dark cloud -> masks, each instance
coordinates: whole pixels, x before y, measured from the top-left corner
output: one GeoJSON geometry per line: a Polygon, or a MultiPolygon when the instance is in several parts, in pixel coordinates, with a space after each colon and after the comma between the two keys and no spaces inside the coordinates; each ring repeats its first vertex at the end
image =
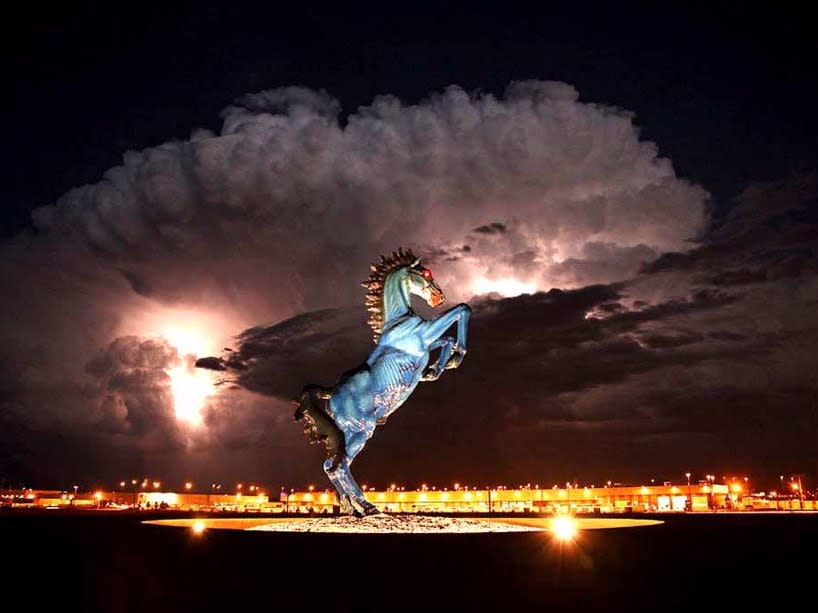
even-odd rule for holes
{"type": "Polygon", "coordinates": [[[170,386],[169,369],[178,365],[180,360],[176,350],[163,340],[143,339],[136,337],[122,337],[116,339],[88,363],[86,370],[98,383],[102,396],[98,408],[97,424],[109,431],[134,438],[140,446],[149,450],[183,445],[182,435],[178,428],[170,386]]]}
{"type": "Polygon", "coordinates": [[[506,225],[502,223],[498,222],[492,222],[492,223],[474,228],[472,231],[477,233],[486,234],[501,234],[506,232],[506,225]]]}
{"type": "MultiPolygon", "coordinates": [[[[592,479],[605,480],[606,470],[627,468],[630,474],[654,475],[714,462],[759,472],[789,470],[809,457],[809,441],[818,440],[818,419],[814,413],[818,391],[811,366],[818,337],[818,276],[809,265],[818,248],[799,241],[799,263],[792,276],[732,277],[741,282],[725,283],[736,267],[752,259],[760,269],[774,269],[782,249],[789,250],[793,236],[802,236],[789,222],[765,235],[765,240],[739,243],[733,237],[702,246],[685,257],[667,257],[628,282],[474,302],[469,355],[461,367],[432,384],[424,384],[374,440],[360,460],[365,479],[392,479],[394,463],[381,464],[394,454],[442,479],[481,478],[565,479],[564,464],[592,479]],[[650,466],[640,468],[639,454],[651,458],[650,466]],[[653,288],[664,287],[658,300],[653,288]]],[[[293,397],[304,383],[332,384],[342,371],[361,362],[371,348],[358,308],[304,314],[275,326],[248,330],[225,363],[240,365],[236,381],[249,389],[284,399],[293,397]]],[[[792,201],[796,210],[805,202],[792,201]]]]}

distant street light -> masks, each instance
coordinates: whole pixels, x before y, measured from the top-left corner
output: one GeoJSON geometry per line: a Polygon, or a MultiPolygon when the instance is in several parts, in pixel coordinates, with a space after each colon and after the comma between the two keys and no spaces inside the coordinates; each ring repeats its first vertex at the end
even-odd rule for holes
{"type": "Polygon", "coordinates": [[[686,472],[685,475],[687,479],[688,497],[687,502],[688,500],[688,511],[692,511],[692,503],[691,484],[690,480],[691,476],[691,472],[686,472]]]}

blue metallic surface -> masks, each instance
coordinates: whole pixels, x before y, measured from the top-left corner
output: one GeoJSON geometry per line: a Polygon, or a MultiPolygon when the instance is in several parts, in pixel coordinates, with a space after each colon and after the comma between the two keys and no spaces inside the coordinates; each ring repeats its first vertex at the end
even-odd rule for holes
{"type": "Polygon", "coordinates": [[[324,470],[337,492],[342,511],[349,514],[364,515],[378,512],[375,506],[368,502],[350,471],[350,465],[379,425],[407,400],[420,381],[430,381],[438,379],[444,370],[455,368],[462,362],[467,350],[467,327],[471,308],[465,304],[459,304],[433,320],[426,320],[414,313],[409,297],[414,294],[424,299],[430,306],[437,307],[443,300],[443,292],[433,279],[430,271],[410,252],[400,251],[372,266],[373,274],[363,285],[369,289],[370,324],[375,332],[376,346],[362,366],[346,374],[334,387],[306,386],[301,392],[295,417],[304,424],[305,431],[314,442],[322,442],[328,447],[324,470]],[[448,330],[456,324],[456,336],[447,335],[448,330]],[[436,351],[437,355],[430,365],[431,353],[436,351]]]}

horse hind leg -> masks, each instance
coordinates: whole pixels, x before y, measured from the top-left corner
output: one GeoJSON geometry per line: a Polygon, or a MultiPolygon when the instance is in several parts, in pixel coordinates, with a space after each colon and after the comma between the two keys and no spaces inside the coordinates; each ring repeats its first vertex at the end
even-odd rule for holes
{"type": "Polygon", "coordinates": [[[355,457],[362,449],[367,439],[366,433],[361,432],[355,432],[346,437],[346,454],[342,462],[335,473],[344,487],[345,491],[349,493],[350,497],[350,502],[354,509],[354,514],[360,516],[372,515],[380,513],[376,506],[368,501],[352,474],[350,466],[355,457]]]}
{"type": "Polygon", "coordinates": [[[336,491],[342,513],[351,514],[356,511],[351,502],[351,495],[339,472],[340,467],[345,459],[345,438],[343,433],[334,421],[327,410],[327,404],[331,396],[328,389],[317,386],[306,386],[302,391],[298,399],[293,403],[297,405],[294,415],[294,419],[302,424],[306,436],[311,444],[323,443],[325,450],[325,459],[323,466],[325,472],[336,491]]]}
{"type": "Polygon", "coordinates": [[[327,470],[327,463],[325,463],[325,472],[339,493],[342,512],[360,517],[376,514],[380,512],[375,505],[367,501],[363,493],[351,473],[349,468],[350,460],[346,457],[338,468],[334,470],[327,470]]]}
{"type": "Polygon", "coordinates": [[[337,466],[333,466],[333,460],[329,458],[324,461],[323,468],[328,478],[335,489],[337,494],[338,503],[342,514],[349,515],[355,514],[356,510],[351,502],[350,496],[347,492],[345,484],[343,483],[337,466]]]}

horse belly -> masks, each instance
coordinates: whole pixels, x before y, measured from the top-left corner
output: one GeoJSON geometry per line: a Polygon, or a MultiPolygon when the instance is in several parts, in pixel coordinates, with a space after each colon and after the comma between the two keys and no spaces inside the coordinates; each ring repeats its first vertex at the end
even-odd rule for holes
{"type": "Polygon", "coordinates": [[[383,355],[372,367],[371,370],[373,378],[372,382],[374,390],[373,407],[376,419],[382,419],[386,417],[403,404],[415,388],[420,378],[420,374],[428,360],[400,352],[383,355]]]}
{"type": "Polygon", "coordinates": [[[372,377],[369,371],[364,370],[355,374],[333,390],[329,405],[330,411],[335,422],[344,431],[364,431],[371,427],[366,418],[372,414],[373,397],[372,388],[372,377]]]}

